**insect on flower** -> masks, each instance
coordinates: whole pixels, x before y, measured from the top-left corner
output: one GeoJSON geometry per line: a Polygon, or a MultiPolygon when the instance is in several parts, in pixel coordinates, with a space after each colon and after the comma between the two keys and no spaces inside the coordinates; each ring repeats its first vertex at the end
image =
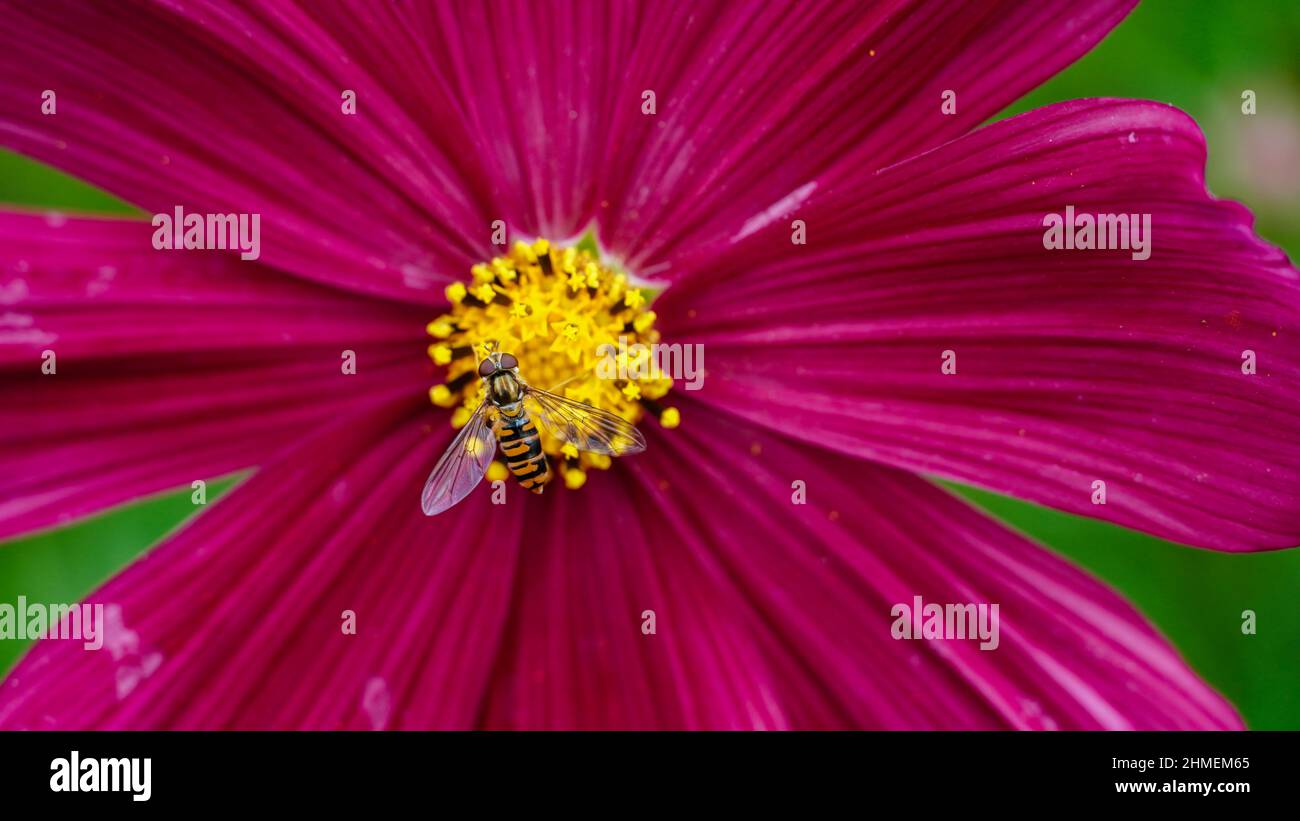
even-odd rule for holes
{"type": "Polygon", "coordinates": [[[483,478],[499,443],[507,467],[524,488],[540,495],[553,477],[534,419],[538,419],[552,436],[582,451],[618,457],[643,451],[646,446],[643,436],[633,425],[610,412],[528,385],[520,375],[519,362],[513,354],[500,352],[493,343],[477,368],[486,393],[473,414],[431,472],[422,491],[422,507],[425,514],[433,517],[460,502],[483,478]]]}

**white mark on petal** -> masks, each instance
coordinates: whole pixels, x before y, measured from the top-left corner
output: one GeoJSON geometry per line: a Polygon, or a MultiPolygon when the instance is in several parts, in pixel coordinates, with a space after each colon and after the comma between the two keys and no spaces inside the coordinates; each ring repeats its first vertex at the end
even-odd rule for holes
{"type": "Polygon", "coordinates": [[[390,717],[391,709],[391,697],[386,682],[381,677],[371,677],[366,683],[361,706],[369,718],[373,730],[381,730],[386,727],[390,717]]]}
{"type": "Polygon", "coordinates": [[[124,663],[117,668],[115,673],[116,697],[121,700],[131,693],[139,684],[155,672],[162,663],[162,654],[154,652],[147,655],[140,659],[138,663],[124,663]]]}
{"type": "Polygon", "coordinates": [[[408,263],[402,265],[400,269],[403,284],[407,287],[415,289],[426,290],[432,288],[435,281],[434,276],[430,269],[408,263]]]}
{"type": "Polygon", "coordinates": [[[342,504],[347,500],[348,494],[348,484],[346,480],[339,480],[332,485],[330,494],[333,501],[337,504],[342,504]]]}
{"type": "Polygon", "coordinates": [[[0,328],[30,328],[34,323],[34,318],[29,314],[21,314],[9,311],[0,314],[0,328]]]}
{"type": "Polygon", "coordinates": [[[815,180],[800,187],[760,213],[748,219],[742,226],[739,232],[731,238],[731,242],[735,243],[777,221],[782,220],[810,197],[817,187],[815,180]]]}
{"type": "Polygon", "coordinates": [[[1037,729],[1048,730],[1058,730],[1058,723],[1045,713],[1040,703],[1035,700],[1022,697],[1020,703],[1021,717],[1031,726],[1037,729]]]}
{"type": "Polygon", "coordinates": [[[87,283],[85,290],[87,297],[92,297],[100,295],[106,292],[117,273],[117,269],[112,266],[105,265],[100,267],[97,271],[96,277],[87,283]]]}
{"type": "Polygon", "coordinates": [[[104,610],[104,623],[101,628],[104,632],[104,646],[112,656],[115,665],[114,676],[116,698],[120,700],[125,698],[142,682],[159,669],[164,656],[158,651],[141,652],[139,634],[125,625],[121,605],[109,603],[104,610]]]}
{"type": "MultiPolygon", "coordinates": [[[[7,283],[0,284],[0,305],[15,305],[27,299],[29,295],[29,287],[25,279],[15,279],[7,283]]],[[[27,271],[27,264],[25,260],[20,260],[18,264],[20,270],[27,271]]]]}

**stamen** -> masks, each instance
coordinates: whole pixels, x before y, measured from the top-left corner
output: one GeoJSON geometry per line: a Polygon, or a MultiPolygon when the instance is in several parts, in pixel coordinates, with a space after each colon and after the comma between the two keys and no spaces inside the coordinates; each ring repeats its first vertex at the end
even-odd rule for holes
{"type": "MultiPolygon", "coordinates": [[[[521,377],[532,386],[555,392],[609,411],[636,425],[648,412],[666,429],[678,426],[681,414],[659,402],[672,388],[673,379],[643,368],[620,368],[618,379],[600,378],[595,371],[603,356],[612,350],[623,366],[632,358],[618,352],[656,343],[659,337],[648,293],[630,282],[626,274],[602,262],[594,251],[581,246],[557,247],[544,238],[531,243],[515,242],[509,253],[472,266],[469,281],[452,283],[444,291],[451,305],[448,313],[429,322],[426,330],[436,341],[427,350],[434,363],[446,368],[446,382],[430,389],[430,401],[439,407],[452,408],[452,426],[463,426],[482,397],[482,382],[477,376],[477,364],[486,343],[517,357],[521,377]]],[[[579,451],[541,430],[542,446],[571,490],[583,486],[591,469],[607,469],[612,463],[611,457],[579,451]]]]}
{"type": "Polygon", "coordinates": [[[644,398],[640,402],[646,411],[657,418],[661,426],[666,429],[673,429],[679,426],[681,419],[679,410],[675,407],[667,407],[654,399],[644,398]]]}

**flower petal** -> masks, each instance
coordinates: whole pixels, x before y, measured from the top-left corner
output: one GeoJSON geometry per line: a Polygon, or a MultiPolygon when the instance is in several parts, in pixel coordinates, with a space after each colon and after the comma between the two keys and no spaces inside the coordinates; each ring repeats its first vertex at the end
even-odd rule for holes
{"type": "Polygon", "coordinates": [[[787,2],[648,4],[640,38],[628,58],[611,132],[616,141],[605,162],[600,206],[601,240],[640,274],[671,280],[710,266],[709,257],[726,252],[735,237],[789,213],[831,179],[844,173],[867,174],[965,133],[1091,49],[1134,6],[1133,0],[950,3],[945,0],[902,0],[872,4],[791,0],[787,2]],[[643,114],[642,94],[655,92],[656,112],[643,114]],[[945,92],[953,92],[953,110],[945,110],[945,92]]]}
{"type": "MultiPolygon", "coordinates": [[[[1120,597],[1087,575],[947,493],[905,472],[802,446],[743,421],[712,412],[698,402],[685,402],[683,427],[656,439],[643,457],[629,462],[655,515],[643,517],[658,574],[669,582],[658,602],[659,640],[678,641],[704,649],[718,633],[691,612],[700,600],[717,602],[730,631],[760,649],[766,665],[745,668],[773,711],[792,727],[969,728],[1220,728],[1241,726],[1230,707],[1192,673],[1163,639],[1120,597]],[[999,604],[999,640],[996,649],[980,650],[976,640],[907,641],[891,637],[894,604],[912,605],[917,595],[926,603],[999,604]],[[678,589],[682,578],[700,579],[704,589],[678,589]],[[807,504],[794,503],[800,488],[807,504]]],[[[582,563],[565,564],[571,587],[551,590],[562,606],[583,613],[580,592],[610,575],[582,563]]],[[[550,622],[572,627],[549,634],[551,643],[586,646],[593,637],[576,623],[550,622]]],[[[710,683],[702,668],[683,675],[678,692],[700,693],[710,683]]],[[[636,552],[620,553],[629,587],[647,575],[635,571],[636,552]]],[[[582,658],[592,678],[613,663],[612,654],[582,658]]],[[[741,667],[747,660],[718,642],[711,649],[741,667]]],[[[659,700],[674,698],[661,684],[654,692],[659,700]]]]}
{"type": "Polygon", "coordinates": [[[0,727],[280,727],[1006,727],[1225,727],[1239,724],[1228,706],[1200,682],[1134,612],[1102,586],[926,482],[893,470],[803,448],[689,402],[690,430],[652,436],[651,449],[574,493],[533,496],[511,487],[504,506],[491,506],[486,488],[443,516],[426,520],[415,502],[421,477],[448,437],[427,437],[412,420],[410,403],[380,403],[346,417],[249,480],[88,600],[104,604],[109,628],[103,650],[91,653],[72,641],[41,641],[9,676],[0,727]],[[890,638],[891,605],[916,595],[933,602],[992,602],[1001,605],[1000,646],[984,653],[968,642],[902,642],[890,638]],[[794,474],[808,484],[808,505],[790,505],[789,480],[794,474]],[[655,630],[645,631],[647,610],[655,611],[655,630]],[[355,635],[340,628],[355,615],[355,635]]]}
{"type": "MultiPolygon", "coordinates": [[[[641,483],[619,468],[593,476],[579,493],[547,493],[543,504],[528,508],[518,574],[520,581],[482,719],[488,728],[535,729],[789,728],[788,706],[774,701],[778,671],[769,663],[761,635],[755,635],[752,609],[734,589],[717,581],[715,567],[690,530],[675,533],[648,503],[641,483]]],[[[674,476],[681,469],[660,457],[654,464],[674,476]]],[[[649,443],[658,449],[660,436],[649,443]]]]}
{"type": "Polygon", "coordinates": [[[964,132],[1084,53],[1126,14],[1133,0],[980,3],[954,7],[939,0],[893,0],[864,10],[855,3],[545,4],[520,0],[490,4],[241,4],[133,5],[131,15],[79,0],[15,5],[0,40],[0,141],[94,182],[149,211],[257,212],[267,225],[263,254],[270,263],[304,276],[429,304],[439,301],[437,286],[485,255],[495,219],[523,232],[570,237],[598,219],[613,251],[645,274],[661,275],[668,256],[723,242],[757,218],[792,207],[832,165],[870,171],[964,132]],[[54,117],[41,113],[42,91],[55,91],[62,106],[54,117]],[[943,91],[960,93],[955,114],[940,111],[943,91]],[[342,113],[342,91],[356,91],[356,115],[342,113]],[[662,109],[643,114],[644,92],[655,91],[662,109]],[[214,110],[211,99],[233,101],[214,110]]]}
{"type": "MultiPolygon", "coordinates": [[[[660,38],[665,34],[654,29],[654,9],[647,3],[583,3],[524,0],[476,3],[441,0],[429,3],[403,4],[405,34],[395,39],[409,50],[420,77],[417,84],[438,91],[438,110],[458,129],[460,143],[448,149],[484,201],[491,203],[492,216],[527,234],[569,239],[588,228],[596,209],[604,158],[620,134],[615,125],[621,111],[636,111],[641,93],[623,87],[628,60],[638,36],[660,38]]],[[[409,77],[409,64],[397,64],[395,78],[409,77]]],[[[388,49],[387,40],[375,44],[388,49]]]]}
{"type": "Polygon", "coordinates": [[[432,305],[442,300],[440,286],[478,260],[488,245],[492,216],[484,210],[459,166],[457,137],[443,138],[444,116],[429,116],[425,104],[438,101],[436,89],[394,79],[420,70],[393,61],[412,41],[388,4],[312,4],[308,9],[285,3],[246,7],[225,3],[168,4],[130,3],[130,10],[77,0],[5,4],[6,25],[0,31],[0,142],[94,183],[151,213],[171,213],[176,205],[195,213],[257,213],[262,223],[261,255],[271,264],[301,276],[432,305]],[[43,91],[55,91],[56,114],[42,113],[43,91]],[[344,113],[344,90],[356,92],[356,114],[344,113]]]}
{"type": "Polygon", "coordinates": [[[1282,253],[1255,238],[1246,209],[1208,197],[1202,179],[1206,148],[1194,123],[1175,109],[1147,102],[1079,101],[1050,107],[996,124],[868,179],[826,191],[799,212],[809,227],[809,245],[791,258],[772,251],[790,237],[780,225],[752,237],[711,275],[675,285],[656,304],[666,335],[706,345],[710,363],[703,398],[753,419],[841,451],[978,485],[1196,545],[1232,550],[1291,546],[1300,540],[1300,278],[1282,253]],[[1044,217],[1072,205],[1080,213],[1151,215],[1151,258],[1134,260],[1131,251],[1044,250],[1044,217]],[[957,373],[940,373],[946,350],[956,355],[957,373]],[[1243,372],[1253,355],[1258,373],[1243,372]]]}
{"type": "Polygon", "coordinates": [[[86,651],[78,641],[40,641],[8,677],[0,726],[11,728],[339,728],[467,727],[475,720],[509,602],[521,518],[514,506],[492,507],[486,489],[435,520],[419,513],[419,485],[449,436],[428,436],[424,406],[390,399],[353,410],[250,478],[87,600],[104,605],[109,631],[101,651],[86,651]]]}
{"type": "Polygon", "coordinates": [[[405,386],[415,396],[432,368],[422,356],[421,312],[295,281],[225,255],[202,252],[158,252],[148,246],[149,225],[138,221],[77,219],[0,212],[0,495],[0,537],[70,519],[122,501],[253,465],[365,394],[405,386]],[[357,356],[357,374],[343,375],[342,358],[349,349],[357,356]]]}

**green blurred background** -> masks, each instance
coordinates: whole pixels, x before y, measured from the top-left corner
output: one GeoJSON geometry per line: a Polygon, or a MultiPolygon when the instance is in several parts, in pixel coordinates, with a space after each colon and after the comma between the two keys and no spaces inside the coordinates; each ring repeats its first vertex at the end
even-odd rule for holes
{"type": "MultiPolygon", "coordinates": [[[[1193,115],[1206,133],[1210,149],[1208,180],[1215,195],[1244,201],[1256,212],[1259,233],[1297,255],[1300,237],[1300,4],[1296,0],[1158,0],[1142,5],[1090,55],[1005,112],[1005,116],[1055,101],[1090,96],[1120,96],[1168,101],[1193,115]],[[1257,113],[1252,118],[1241,114],[1241,94],[1246,88],[1257,92],[1257,113]]],[[[1300,549],[1252,555],[1228,555],[1181,547],[1110,525],[1062,514],[978,491],[961,489],[971,499],[1100,576],[1128,597],[1175,643],[1189,663],[1233,702],[1253,728],[1300,728],[1300,549]],[[1257,635],[1243,635],[1241,613],[1249,609],[1257,614],[1257,635]]],[[[14,602],[20,593],[33,601],[66,602],[80,599],[194,512],[187,489],[135,503],[58,530],[0,544],[0,602],[14,602]]],[[[65,211],[132,213],[133,209],[94,189],[23,158],[0,151],[0,202],[57,207],[65,211]]],[[[26,647],[17,641],[0,641],[0,670],[7,670],[26,647]]],[[[209,503],[234,480],[210,483],[209,503]]]]}

